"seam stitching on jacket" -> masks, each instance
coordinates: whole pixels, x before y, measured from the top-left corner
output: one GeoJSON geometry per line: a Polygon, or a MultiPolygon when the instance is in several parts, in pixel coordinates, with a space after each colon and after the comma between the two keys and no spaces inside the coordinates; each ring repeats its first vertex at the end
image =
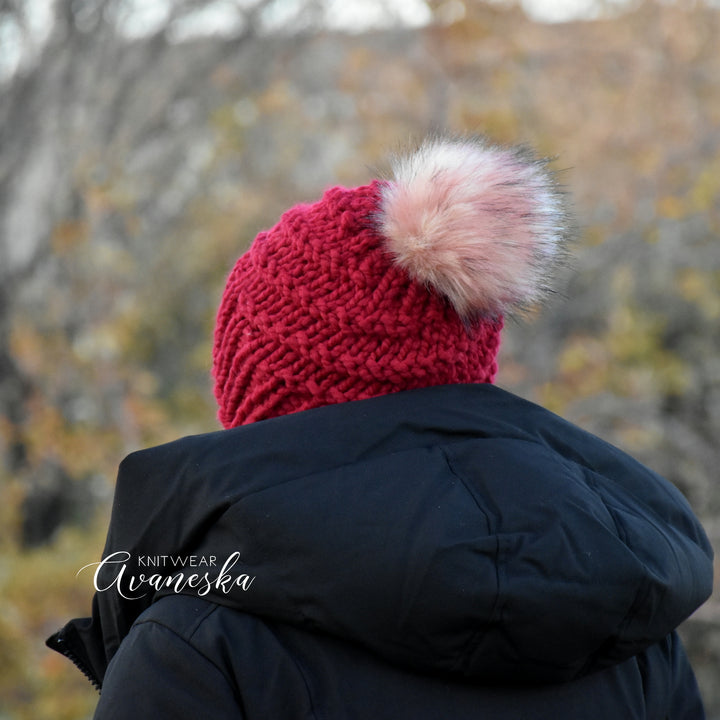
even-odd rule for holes
{"type": "Polygon", "coordinates": [[[317,718],[307,674],[304,669],[302,663],[280,637],[277,633],[273,623],[265,621],[264,625],[286,652],[291,661],[296,667],[307,693],[309,709],[312,717],[317,718]]]}
{"type": "MultiPolygon", "coordinates": [[[[502,552],[500,540],[491,525],[490,519],[480,504],[463,476],[455,468],[445,446],[440,446],[440,450],[450,471],[459,481],[470,496],[479,512],[481,512],[487,523],[488,531],[492,531],[496,541],[495,546],[496,587],[497,591],[492,613],[489,622],[502,622],[503,607],[502,594],[504,567],[501,556],[502,552]]],[[[466,644],[463,660],[477,647],[480,638],[485,632],[479,629],[472,633],[466,644]]]]}
{"type": "MultiPolygon", "coordinates": [[[[164,629],[176,637],[202,657],[219,672],[227,684],[241,709],[244,716],[245,714],[243,705],[235,684],[231,681],[227,674],[210,658],[195,645],[190,639],[185,637],[176,630],[160,620],[153,618],[149,618],[135,623],[136,627],[145,624],[154,624],[164,629]]],[[[215,606],[208,611],[202,619],[198,622],[196,627],[191,634],[194,635],[200,625],[212,614],[216,611],[218,606],[215,606]]]]}
{"type": "Polygon", "coordinates": [[[441,443],[434,443],[430,446],[420,443],[381,455],[356,458],[352,460],[328,466],[320,467],[309,472],[285,478],[273,483],[255,489],[245,493],[240,493],[230,496],[223,507],[220,515],[227,511],[233,505],[259,494],[274,490],[292,482],[307,480],[315,476],[338,472],[346,468],[353,468],[362,463],[377,461],[388,457],[425,450],[434,447],[438,447],[444,455],[444,446],[466,443],[470,438],[465,437],[452,441],[445,441],[441,443]]]}
{"type": "MultiPolygon", "coordinates": [[[[637,517],[642,517],[626,508],[616,507],[609,501],[605,498],[599,489],[593,475],[598,474],[594,471],[590,470],[588,473],[587,469],[584,473],[587,485],[598,498],[607,511],[613,523],[617,536],[624,545],[629,548],[625,531],[618,519],[618,513],[622,511],[627,512],[637,517]]],[[[641,578],[636,585],[634,598],[626,614],[618,626],[618,635],[621,635],[633,621],[639,608],[645,600],[651,589],[648,580],[641,578]]]]}

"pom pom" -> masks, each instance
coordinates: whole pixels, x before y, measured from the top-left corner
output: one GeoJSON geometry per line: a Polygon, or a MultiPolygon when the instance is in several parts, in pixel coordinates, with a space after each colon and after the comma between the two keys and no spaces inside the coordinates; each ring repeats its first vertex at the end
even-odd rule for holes
{"type": "Polygon", "coordinates": [[[383,186],[379,217],[380,231],[396,264],[405,269],[414,280],[433,288],[447,298],[465,321],[477,316],[498,316],[533,305],[549,290],[552,272],[561,257],[568,230],[563,198],[545,161],[537,160],[524,148],[503,149],[478,139],[438,139],[427,141],[411,155],[398,158],[393,165],[394,177],[383,186]]]}

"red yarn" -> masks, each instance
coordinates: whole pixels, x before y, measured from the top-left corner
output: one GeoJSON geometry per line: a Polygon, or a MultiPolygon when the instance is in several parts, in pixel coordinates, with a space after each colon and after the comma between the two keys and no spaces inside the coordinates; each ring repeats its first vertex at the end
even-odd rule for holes
{"type": "Polygon", "coordinates": [[[260,234],[231,271],[218,313],[213,354],[215,386],[221,424],[227,428],[324,405],[367,398],[425,386],[467,382],[492,382],[497,372],[496,356],[499,348],[502,320],[480,320],[470,326],[464,323],[446,299],[413,280],[392,261],[374,221],[380,202],[381,183],[352,189],[337,187],[328,190],[319,202],[290,208],[273,228],[260,234]]]}

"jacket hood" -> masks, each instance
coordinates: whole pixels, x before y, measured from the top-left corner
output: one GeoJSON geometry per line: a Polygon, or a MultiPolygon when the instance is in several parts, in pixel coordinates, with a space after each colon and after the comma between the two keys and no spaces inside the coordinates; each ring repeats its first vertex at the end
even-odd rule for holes
{"type": "MultiPolygon", "coordinates": [[[[217,572],[228,558],[239,558],[225,573],[233,582],[182,588],[183,593],[207,592],[207,599],[274,621],[311,629],[351,641],[404,668],[485,682],[551,682],[568,680],[626,659],[665,637],[709,596],[712,586],[712,549],[685,499],[672,485],[615,448],[533,404],[490,385],[452,385],[419,390],[321,408],[224,431],[192,437],[130,455],[120,467],[105,557],[125,552],[123,583],[144,573],[187,579],[208,568],[173,566],[172,558],[215,558],[217,572]],[[150,568],[148,558],[171,558],[150,568]]],[[[98,573],[92,618],[73,621],[49,641],[50,646],[73,655],[98,682],[131,624],[156,596],[176,591],[182,582],[153,595],[145,586],[143,597],[127,600],[118,591],[119,564],[108,563],[98,573]]]]}

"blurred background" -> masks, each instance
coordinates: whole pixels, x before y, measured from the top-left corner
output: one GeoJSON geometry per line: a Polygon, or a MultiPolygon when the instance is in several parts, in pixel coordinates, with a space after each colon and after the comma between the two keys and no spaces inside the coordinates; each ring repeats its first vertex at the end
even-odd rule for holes
{"type": "MultiPolygon", "coordinates": [[[[68,661],[44,648],[43,640],[69,618],[88,614],[93,580],[75,572],[100,558],[117,464],[130,451],[186,434],[218,429],[209,374],[213,319],[227,272],[251,239],[291,204],[315,199],[329,184],[363,184],[384,167],[388,153],[436,128],[483,133],[499,143],[528,143],[552,161],[575,203],[580,231],[574,267],[566,276],[563,294],[536,316],[508,324],[497,384],[551,408],[633,454],[679,486],[702,519],[716,548],[720,548],[720,49],[720,2],[683,0],[334,0],[0,0],[0,718],[72,720],[90,717],[98,696],[68,661]]],[[[712,719],[720,716],[720,602],[711,600],[681,628],[712,719]]]]}

